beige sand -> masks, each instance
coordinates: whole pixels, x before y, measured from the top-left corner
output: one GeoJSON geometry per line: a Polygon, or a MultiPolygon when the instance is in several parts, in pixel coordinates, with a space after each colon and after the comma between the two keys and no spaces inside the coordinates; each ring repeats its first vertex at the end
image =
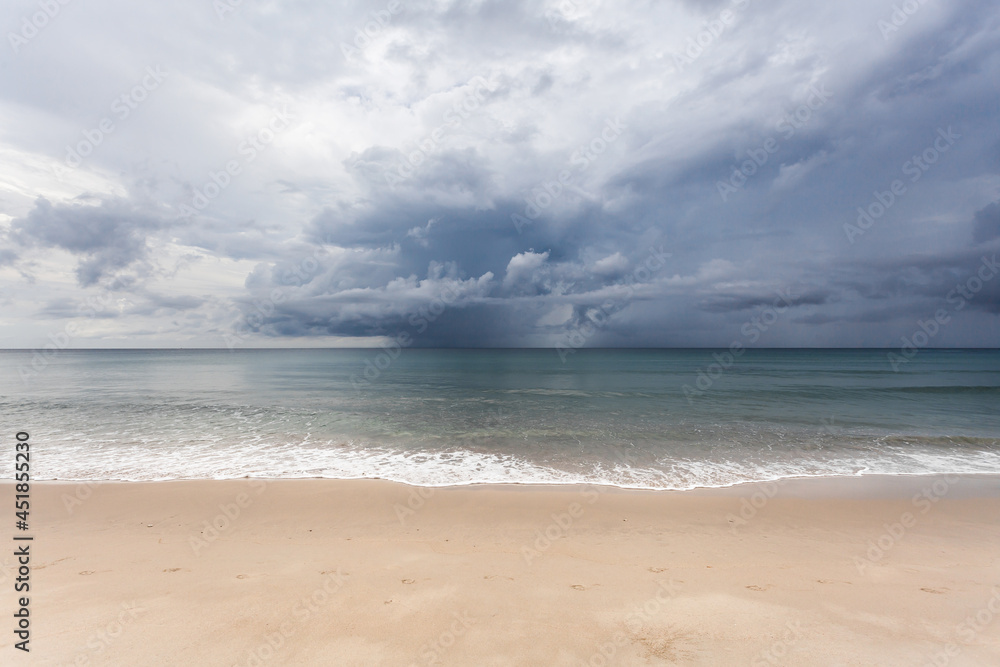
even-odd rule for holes
{"type": "MultiPolygon", "coordinates": [[[[0,663],[60,665],[670,665],[1000,665],[1000,576],[1000,486],[996,477],[953,479],[807,480],[775,486],[755,485],[716,492],[626,492],[610,489],[507,487],[419,489],[389,482],[308,480],[33,485],[30,655],[14,650],[10,611],[0,644],[0,663]]],[[[3,562],[4,609],[14,609],[12,557],[3,562]]],[[[2,485],[3,507],[14,507],[10,483],[2,485]]]]}

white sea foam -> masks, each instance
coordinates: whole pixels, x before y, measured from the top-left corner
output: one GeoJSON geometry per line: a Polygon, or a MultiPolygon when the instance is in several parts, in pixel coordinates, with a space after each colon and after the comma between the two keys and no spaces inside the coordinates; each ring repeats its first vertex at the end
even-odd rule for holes
{"type": "MultiPolygon", "coordinates": [[[[690,459],[658,460],[655,465],[640,465],[597,459],[559,466],[531,461],[524,456],[463,450],[407,451],[380,445],[302,441],[271,444],[257,437],[236,443],[224,443],[220,437],[205,437],[199,441],[169,446],[162,442],[138,441],[126,445],[78,436],[62,441],[34,444],[36,479],[150,481],[190,479],[281,478],[382,479],[429,487],[497,483],[536,484],[597,484],[636,489],[679,490],[808,476],[952,474],[996,473],[1000,468],[1000,451],[923,451],[894,448],[864,452],[864,456],[835,454],[774,460],[733,456],[726,460],[690,459]]],[[[3,470],[3,477],[13,477],[11,468],[3,470]]]]}

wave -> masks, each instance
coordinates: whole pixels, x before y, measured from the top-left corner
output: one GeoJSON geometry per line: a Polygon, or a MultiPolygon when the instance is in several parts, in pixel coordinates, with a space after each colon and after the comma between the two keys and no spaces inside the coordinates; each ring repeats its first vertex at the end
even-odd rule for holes
{"type": "MultiPolygon", "coordinates": [[[[34,448],[44,463],[44,474],[35,479],[74,481],[151,481],[254,478],[384,479],[424,487],[456,486],[478,484],[588,484],[613,486],[628,489],[677,490],[723,487],[797,477],[877,475],[976,474],[1000,472],[1000,449],[976,447],[950,448],[904,446],[902,442],[883,442],[881,446],[853,452],[825,452],[823,456],[797,456],[790,450],[768,453],[732,452],[712,459],[668,456],[638,462],[620,457],[582,457],[570,463],[532,460],[522,455],[473,451],[462,448],[414,451],[362,443],[301,440],[274,445],[257,438],[225,445],[215,437],[167,447],[137,441],[127,445],[84,439],[34,448]]],[[[2,472],[2,477],[13,478],[12,468],[2,472]]]]}

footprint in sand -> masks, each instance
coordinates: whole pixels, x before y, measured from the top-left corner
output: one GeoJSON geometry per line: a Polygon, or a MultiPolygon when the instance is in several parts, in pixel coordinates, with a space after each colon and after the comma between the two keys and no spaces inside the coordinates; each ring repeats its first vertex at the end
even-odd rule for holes
{"type": "Polygon", "coordinates": [[[403,579],[400,581],[404,584],[411,584],[415,583],[415,581],[411,579],[403,579]]]}
{"type": "Polygon", "coordinates": [[[243,574],[236,575],[236,578],[239,579],[245,579],[249,578],[249,575],[244,574],[243,574]]]}
{"type": "Polygon", "coordinates": [[[511,577],[504,576],[498,575],[484,575],[484,579],[488,580],[499,579],[497,578],[505,579],[509,581],[513,581],[515,580],[511,577]]]}
{"type": "Polygon", "coordinates": [[[936,589],[927,587],[923,587],[919,590],[929,593],[938,594],[943,594],[948,589],[936,589]]]}
{"type": "Polygon", "coordinates": [[[86,570],[84,571],[79,572],[80,575],[91,575],[95,573],[95,571],[86,570]]]}
{"type": "Polygon", "coordinates": [[[756,585],[751,585],[744,587],[750,590],[762,592],[767,590],[770,586],[761,587],[756,585]]]}
{"type": "Polygon", "coordinates": [[[174,572],[179,571],[182,569],[180,568],[166,568],[168,569],[164,569],[163,572],[174,572]]]}
{"type": "Polygon", "coordinates": [[[650,567],[647,569],[651,572],[656,573],[661,573],[667,571],[668,568],[656,567],[650,567]]]}
{"type": "Polygon", "coordinates": [[[584,591],[599,585],[600,584],[595,584],[590,586],[578,585],[571,585],[571,588],[575,590],[584,591]]]}

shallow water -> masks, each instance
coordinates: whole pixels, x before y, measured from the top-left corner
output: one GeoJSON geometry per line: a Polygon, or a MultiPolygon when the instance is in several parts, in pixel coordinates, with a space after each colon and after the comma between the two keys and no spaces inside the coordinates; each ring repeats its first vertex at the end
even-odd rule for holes
{"type": "MultiPolygon", "coordinates": [[[[267,477],[383,478],[428,486],[490,482],[553,483],[601,483],[640,488],[677,489],[808,475],[907,474],[1000,472],[1000,351],[923,350],[896,373],[882,350],[750,350],[732,361],[720,350],[580,350],[562,360],[555,350],[408,350],[394,357],[380,350],[222,350],[60,351],[43,363],[31,352],[0,352],[0,404],[10,439],[18,428],[31,432],[33,478],[147,480],[198,478],[267,477]]],[[[0,475],[13,477],[13,456],[1,461],[0,475]]]]}

